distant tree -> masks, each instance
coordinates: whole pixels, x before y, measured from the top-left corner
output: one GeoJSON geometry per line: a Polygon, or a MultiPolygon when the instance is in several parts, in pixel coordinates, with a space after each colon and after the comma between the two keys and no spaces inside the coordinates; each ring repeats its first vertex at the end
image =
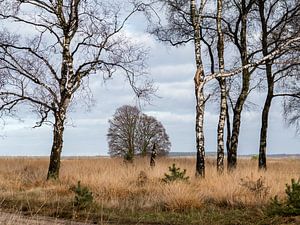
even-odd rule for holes
{"type": "Polygon", "coordinates": [[[136,150],[135,143],[135,137],[140,113],[139,108],[127,105],[124,105],[116,110],[115,114],[113,115],[113,119],[109,120],[109,125],[110,125],[107,136],[109,148],[109,154],[113,156],[119,155],[124,157],[125,160],[131,161],[133,158],[136,150]]]}
{"type": "Polygon", "coordinates": [[[153,117],[142,113],[140,111],[137,107],[125,105],[117,109],[111,120],[109,120],[109,128],[107,136],[109,148],[109,154],[112,156],[123,156],[125,160],[132,161],[135,155],[140,155],[145,156],[151,154],[154,143],[156,146],[156,151],[158,155],[163,155],[169,152],[171,145],[167,134],[162,124],[153,117]]]}
{"type": "Polygon", "coordinates": [[[168,153],[171,145],[167,134],[165,129],[161,123],[161,122],[157,121],[157,119],[151,116],[145,115],[147,114],[142,114],[140,117],[139,122],[137,128],[136,140],[137,142],[136,144],[138,149],[138,153],[142,155],[142,156],[151,155],[153,146],[155,145],[156,151],[158,155],[164,155],[168,153]]]}

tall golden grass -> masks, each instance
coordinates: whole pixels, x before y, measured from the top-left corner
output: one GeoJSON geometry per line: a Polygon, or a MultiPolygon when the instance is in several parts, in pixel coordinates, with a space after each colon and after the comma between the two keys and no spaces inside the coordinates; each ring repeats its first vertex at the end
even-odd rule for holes
{"type": "Polygon", "coordinates": [[[254,206],[267,204],[271,197],[277,195],[284,199],[285,184],[290,182],[291,178],[298,178],[300,174],[300,159],[268,159],[268,171],[257,171],[257,160],[245,159],[239,159],[237,170],[229,174],[225,171],[222,176],[217,173],[214,159],[207,159],[206,179],[195,178],[195,158],[158,158],[155,168],[150,168],[148,158],[136,159],[133,164],[125,164],[122,159],[100,158],[89,158],[63,159],[61,165],[60,182],[49,182],[45,181],[48,163],[47,158],[21,158],[0,158],[0,200],[11,199],[33,199],[37,201],[46,203],[68,201],[72,201],[74,195],[69,188],[80,180],[82,185],[87,186],[93,193],[95,201],[107,208],[133,210],[186,210],[192,208],[201,208],[208,204],[214,204],[222,206],[254,206]],[[175,182],[166,184],[160,180],[168,173],[168,168],[173,162],[180,168],[188,170],[186,175],[190,176],[189,182],[175,182]],[[261,190],[257,190],[251,186],[256,184],[258,179],[263,182],[261,190]],[[140,174],[145,174],[141,179],[140,174]]]}

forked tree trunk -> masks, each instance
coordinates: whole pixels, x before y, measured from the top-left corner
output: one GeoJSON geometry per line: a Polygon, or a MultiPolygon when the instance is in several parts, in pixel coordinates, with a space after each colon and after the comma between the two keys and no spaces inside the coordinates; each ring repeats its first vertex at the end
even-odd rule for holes
{"type": "MultiPolygon", "coordinates": [[[[227,159],[228,163],[227,165],[228,171],[231,171],[236,168],[237,162],[237,155],[238,141],[240,130],[241,116],[242,106],[239,102],[239,106],[241,106],[235,110],[234,111],[233,121],[232,128],[232,133],[230,141],[230,152],[229,150],[227,159]]],[[[244,101],[243,99],[242,101],[244,101]]]]}
{"type": "Polygon", "coordinates": [[[244,104],[248,95],[249,88],[250,82],[250,75],[248,70],[243,72],[243,86],[242,91],[237,101],[236,106],[234,110],[232,129],[232,133],[230,141],[230,150],[228,153],[228,159],[227,157],[228,163],[228,170],[231,171],[235,169],[237,165],[237,153],[239,137],[240,132],[241,120],[241,115],[244,104]]]}
{"type": "MultiPolygon", "coordinates": [[[[241,115],[246,99],[247,99],[250,85],[250,80],[251,74],[248,68],[242,70],[242,89],[240,94],[237,100],[233,113],[232,133],[230,143],[230,150],[228,153],[228,162],[227,166],[229,172],[237,167],[237,153],[239,137],[240,132],[241,120],[241,115]]],[[[249,8],[246,5],[246,1],[242,0],[241,4],[242,4],[241,26],[239,52],[240,50],[242,65],[244,66],[249,63],[248,57],[247,34],[247,26],[248,12],[249,8]]]]}
{"type": "Polygon", "coordinates": [[[63,144],[63,138],[64,126],[65,114],[61,112],[55,115],[55,123],[53,127],[53,143],[51,151],[49,167],[48,171],[47,180],[51,179],[55,180],[59,178],[60,162],[61,155],[63,144]]]}

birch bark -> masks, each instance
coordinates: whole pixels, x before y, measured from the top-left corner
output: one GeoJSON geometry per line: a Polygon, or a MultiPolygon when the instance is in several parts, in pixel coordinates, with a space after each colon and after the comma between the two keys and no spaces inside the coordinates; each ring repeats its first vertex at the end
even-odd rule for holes
{"type": "MultiPolygon", "coordinates": [[[[223,173],[224,169],[224,130],[226,118],[227,106],[227,99],[226,97],[227,93],[226,86],[226,82],[225,78],[220,77],[218,79],[220,90],[220,108],[218,124],[217,133],[217,169],[219,173],[223,173]]],[[[219,70],[220,74],[224,74],[224,36],[222,30],[222,18],[223,0],[218,0],[217,5],[217,26],[218,40],[218,44],[217,48],[218,54],[219,70]]]]}
{"type": "Polygon", "coordinates": [[[204,81],[205,76],[204,71],[201,54],[201,28],[200,24],[202,20],[202,14],[206,1],[202,0],[198,11],[197,6],[195,0],[190,0],[191,16],[191,21],[193,26],[194,34],[194,41],[195,57],[196,65],[197,69],[194,78],[195,91],[196,101],[196,122],[195,126],[196,136],[196,146],[197,150],[196,167],[196,176],[205,177],[205,156],[204,135],[204,131],[203,127],[204,123],[205,101],[204,90],[203,91],[204,81]]]}

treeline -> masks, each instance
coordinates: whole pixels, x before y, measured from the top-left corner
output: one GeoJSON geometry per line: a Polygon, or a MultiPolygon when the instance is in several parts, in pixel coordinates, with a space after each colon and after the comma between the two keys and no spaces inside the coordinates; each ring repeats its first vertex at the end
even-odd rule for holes
{"type": "MultiPolygon", "coordinates": [[[[217,85],[213,96],[218,98],[220,112],[217,131],[217,169],[221,174],[224,170],[224,151],[227,150],[228,170],[236,169],[239,136],[243,110],[249,93],[256,87],[264,88],[267,93],[261,119],[261,133],[259,155],[259,168],[266,168],[267,133],[269,112],[274,97],[282,97],[288,122],[298,124],[299,89],[298,85],[299,41],[299,14],[300,2],[296,0],[219,0],[215,1],[201,0],[122,1],[44,0],[2,0],[0,4],[0,109],[3,114],[17,114],[23,107],[39,117],[36,127],[48,124],[53,125],[53,141],[47,179],[59,179],[60,160],[63,144],[63,135],[69,109],[79,99],[89,99],[88,78],[93,75],[103,79],[109,79],[123,74],[138,98],[148,100],[155,91],[153,84],[145,75],[147,50],[132,41],[126,34],[126,24],[135,13],[142,13],[148,21],[148,32],[160,41],[173,46],[179,46],[192,42],[194,49],[196,72],[194,76],[196,105],[195,129],[197,154],[196,174],[205,177],[204,121],[205,117],[205,105],[210,99],[211,88],[206,84],[210,81],[216,81],[217,85]]],[[[148,147],[142,151],[148,152],[148,147]]],[[[147,120],[152,119],[144,116],[147,120]]]]}

